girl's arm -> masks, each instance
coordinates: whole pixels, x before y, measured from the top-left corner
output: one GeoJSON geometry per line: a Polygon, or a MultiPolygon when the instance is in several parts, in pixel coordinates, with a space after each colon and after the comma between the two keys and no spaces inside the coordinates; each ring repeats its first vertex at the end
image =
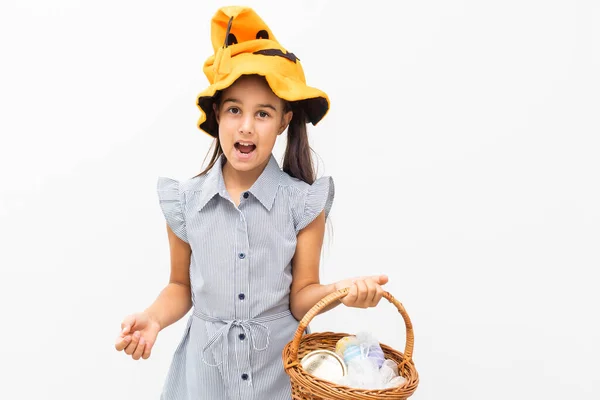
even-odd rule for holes
{"type": "Polygon", "coordinates": [[[388,279],[386,275],[380,275],[343,280],[332,284],[322,285],[319,278],[319,264],[325,229],[325,215],[323,211],[317,218],[298,233],[296,251],[292,263],[292,281],[290,297],[290,308],[292,313],[297,320],[301,320],[312,307],[324,297],[340,289],[347,287],[351,288],[347,296],[332,303],[323,309],[323,313],[343,303],[348,306],[362,308],[376,306],[382,296],[383,290],[380,285],[387,283],[388,279]]]}
{"type": "Polygon", "coordinates": [[[176,236],[167,224],[168,237],[170,248],[171,269],[169,283],[161,292],[152,305],[145,310],[149,317],[158,323],[161,330],[182,318],[190,309],[192,305],[191,297],[189,273],[191,250],[190,245],[176,236]]]}
{"type": "MultiPolygon", "coordinates": [[[[325,215],[322,211],[318,217],[298,233],[296,251],[292,261],[292,281],[290,297],[290,309],[292,313],[297,320],[301,320],[308,311],[319,301],[324,297],[335,291],[334,284],[324,285],[320,284],[319,271],[320,258],[325,229],[325,215]]],[[[336,307],[341,302],[337,301],[326,307],[329,309],[336,307]]]]}

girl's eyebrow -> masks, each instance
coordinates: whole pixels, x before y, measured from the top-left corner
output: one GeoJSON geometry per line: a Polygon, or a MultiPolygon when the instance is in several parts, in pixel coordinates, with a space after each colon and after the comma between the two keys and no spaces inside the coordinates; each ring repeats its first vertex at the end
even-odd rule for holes
{"type": "MultiPolygon", "coordinates": [[[[257,107],[260,108],[269,108],[276,112],[278,112],[277,111],[276,107],[271,104],[267,103],[263,104],[257,104],[257,107]]],[[[243,103],[239,100],[234,98],[228,98],[223,101],[223,104],[230,102],[240,104],[242,104],[243,103]]]]}
{"type": "Polygon", "coordinates": [[[276,112],[277,110],[274,105],[268,104],[258,104],[257,106],[260,108],[270,108],[274,111],[276,112]]]}
{"type": "Polygon", "coordinates": [[[223,101],[223,104],[229,102],[231,102],[241,104],[241,101],[237,99],[233,98],[228,98],[223,101]]]}

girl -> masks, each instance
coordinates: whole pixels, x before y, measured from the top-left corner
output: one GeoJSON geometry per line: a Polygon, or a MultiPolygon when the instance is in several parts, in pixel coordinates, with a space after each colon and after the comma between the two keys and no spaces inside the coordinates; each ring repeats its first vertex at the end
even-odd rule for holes
{"type": "Polygon", "coordinates": [[[327,217],[333,203],[334,189],[331,177],[315,179],[306,130],[307,121],[316,124],[329,110],[329,100],[325,93],[306,85],[299,59],[281,47],[263,21],[248,7],[224,7],[212,19],[212,38],[215,54],[207,60],[204,70],[212,85],[197,97],[201,113],[198,127],[215,138],[214,152],[206,171],[182,183],[168,178],[158,178],[158,194],[161,208],[166,218],[171,258],[171,274],[169,283],[149,308],[124,319],[115,346],[136,360],[149,357],[160,331],[180,319],[193,307],[183,337],[175,352],[161,399],[291,399],[289,378],[283,370],[282,349],[292,338],[300,320],[311,307],[328,294],[345,287],[351,287],[349,294],[339,302],[352,307],[373,307],[380,301],[387,276],[378,276],[345,280],[325,285],[319,282],[319,260],[327,217]],[[287,129],[287,145],[282,170],[271,153],[276,140],[287,129]]]}

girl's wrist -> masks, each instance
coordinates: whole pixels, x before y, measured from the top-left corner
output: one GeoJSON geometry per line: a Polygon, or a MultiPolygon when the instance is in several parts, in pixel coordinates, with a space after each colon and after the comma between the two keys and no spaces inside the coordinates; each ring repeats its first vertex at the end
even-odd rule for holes
{"type": "Polygon", "coordinates": [[[150,324],[155,324],[158,329],[158,331],[161,331],[163,327],[159,320],[152,312],[147,309],[144,312],[147,316],[150,324]]]}
{"type": "Polygon", "coordinates": [[[328,290],[328,294],[331,294],[337,291],[338,289],[337,285],[339,284],[336,282],[333,283],[329,284],[328,290]]]}

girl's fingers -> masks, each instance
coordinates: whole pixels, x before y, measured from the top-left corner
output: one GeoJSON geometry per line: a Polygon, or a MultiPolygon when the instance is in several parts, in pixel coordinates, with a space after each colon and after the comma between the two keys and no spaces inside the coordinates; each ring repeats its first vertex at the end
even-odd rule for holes
{"type": "Polygon", "coordinates": [[[376,275],[369,277],[374,280],[377,284],[382,285],[386,284],[389,280],[389,277],[386,275],[376,275]]]}
{"type": "Polygon", "coordinates": [[[347,306],[353,306],[356,301],[357,295],[358,293],[356,283],[353,283],[349,290],[347,295],[342,298],[342,303],[346,305],[347,306]]]}
{"type": "Polygon", "coordinates": [[[135,325],[136,321],[135,315],[130,315],[126,317],[125,318],[121,324],[121,334],[124,335],[131,332],[131,328],[135,325]]]}
{"type": "Polygon", "coordinates": [[[141,337],[138,343],[138,345],[133,354],[132,353],[132,358],[135,360],[139,360],[139,359],[142,355],[143,354],[146,342],[144,337],[141,337]]]}
{"type": "Polygon", "coordinates": [[[130,343],[131,339],[131,335],[128,335],[124,337],[119,336],[116,341],[115,346],[115,347],[117,351],[121,351],[130,343]]]}
{"type": "Polygon", "coordinates": [[[384,291],[382,287],[379,285],[375,284],[375,294],[372,302],[370,306],[373,307],[377,306],[381,299],[382,299],[384,291]]]}
{"type": "Polygon", "coordinates": [[[355,283],[357,287],[358,291],[357,297],[355,302],[357,307],[359,307],[363,308],[366,306],[368,293],[368,288],[366,282],[363,280],[359,280],[355,282],[355,283]]]}
{"type": "Polygon", "coordinates": [[[143,359],[147,359],[150,357],[152,348],[154,343],[150,341],[146,343],[144,351],[142,357],[143,359]]]}
{"type": "Polygon", "coordinates": [[[141,332],[137,331],[133,334],[131,342],[127,346],[125,349],[125,353],[129,355],[132,355],[137,347],[140,337],[140,333],[141,332]]]}
{"type": "Polygon", "coordinates": [[[366,297],[365,306],[369,307],[373,306],[377,293],[377,283],[371,279],[366,279],[365,282],[368,292],[366,297]]]}
{"type": "MultiPolygon", "coordinates": [[[[377,305],[383,296],[385,290],[380,286],[387,283],[389,279],[386,275],[372,275],[353,279],[347,295],[340,300],[344,305],[352,307],[363,308],[373,307],[377,305]]],[[[338,283],[336,288],[346,284],[345,283],[338,283]]],[[[343,282],[347,281],[339,281],[343,282]]]]}

